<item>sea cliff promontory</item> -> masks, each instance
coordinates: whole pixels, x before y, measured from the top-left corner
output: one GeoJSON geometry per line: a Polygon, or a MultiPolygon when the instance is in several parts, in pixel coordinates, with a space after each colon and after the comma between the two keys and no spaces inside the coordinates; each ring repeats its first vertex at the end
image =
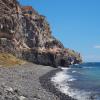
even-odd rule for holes
{"type": "Polygon", "coordinates": [[[39,14],[33,7],[29,6],[21,6],[17,0],[0,0],[0,52],[5,53],[12,54],[17,57],[37,64],[48,65],[55,67],[60,66],[67,66],[71,64],[78,64],[82,62],[82,60],[81,55],[73,50],[69,49],[70,48],[65,48],[63,44],[53,36],[51,31],[49,23],[47,21],[45,16],[39,14]]]}

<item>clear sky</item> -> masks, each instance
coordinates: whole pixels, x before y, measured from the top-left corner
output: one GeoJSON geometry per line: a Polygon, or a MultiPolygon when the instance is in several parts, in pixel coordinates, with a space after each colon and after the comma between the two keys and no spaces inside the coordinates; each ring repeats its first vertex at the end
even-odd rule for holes
{"type": "Polygon", "coordinates": [[[47,19],[50,24],[51,28],[52,31],[54,36],[59,39],[63,43],[65,47],[73,49],[81,53],[82,56],[84,61],[94,61],[100,62],[100,0],[19,0],[22,5],[30,5],[34,8],[41,14],[45,15],[47,19]]]}

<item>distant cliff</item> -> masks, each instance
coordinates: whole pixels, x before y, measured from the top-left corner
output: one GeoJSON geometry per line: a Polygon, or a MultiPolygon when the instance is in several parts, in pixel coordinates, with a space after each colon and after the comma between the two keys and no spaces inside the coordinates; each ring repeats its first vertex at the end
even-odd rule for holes
{"type": "Polygon", "coordinates": [[[66,66],[72,64],[81,63],[82,61],[82,59],[79,53],[78,53],[73,50],[67,49],[69,48],[64,48],[63,44],[58,40],[54,37],[52,35],[52,31],[51,33],[50,27],[47,21],[46,20],[45,16],[41,15],[30,6],[22,6],[15,0],[0,0],[0,52],[5,52],[10,53],[16,56],[17,57],[39,64],[55,66],[55,67],[60,66],[66,66]]]}

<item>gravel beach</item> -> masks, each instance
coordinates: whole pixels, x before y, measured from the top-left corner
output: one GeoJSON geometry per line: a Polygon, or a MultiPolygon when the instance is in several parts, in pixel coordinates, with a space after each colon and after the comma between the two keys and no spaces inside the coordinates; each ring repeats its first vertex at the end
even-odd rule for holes
{"type": "Polygon", "coordinates": [[[73,99],[67,96],[66,96],[55,89],[55,88],[50,82],[50,76],[51,76],[55,73],[56,69],[51,67],[47,66],[38,65],[30,63],[26,63],[26,64],[18,66],[19,65],[12,67],[8,68],[6,67],[0,67],[0,100],[73,100],[73,99]]]}

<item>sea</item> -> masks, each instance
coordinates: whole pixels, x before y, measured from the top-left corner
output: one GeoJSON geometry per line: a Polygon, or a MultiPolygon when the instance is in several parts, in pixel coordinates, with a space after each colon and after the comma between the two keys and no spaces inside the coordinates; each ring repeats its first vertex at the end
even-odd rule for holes
{"type": "Polygon", "coordinates": [[[67,95],[68,95],[77,100],[100,100],[100,63],[98,62],[87,62],[89,63],[85,63],[77,65],[71,65],[70,68],[61,68],[61,71],[57,72],[54,76],[54,77],[51,78],[51,81],[58,90],[67,95]]]}

